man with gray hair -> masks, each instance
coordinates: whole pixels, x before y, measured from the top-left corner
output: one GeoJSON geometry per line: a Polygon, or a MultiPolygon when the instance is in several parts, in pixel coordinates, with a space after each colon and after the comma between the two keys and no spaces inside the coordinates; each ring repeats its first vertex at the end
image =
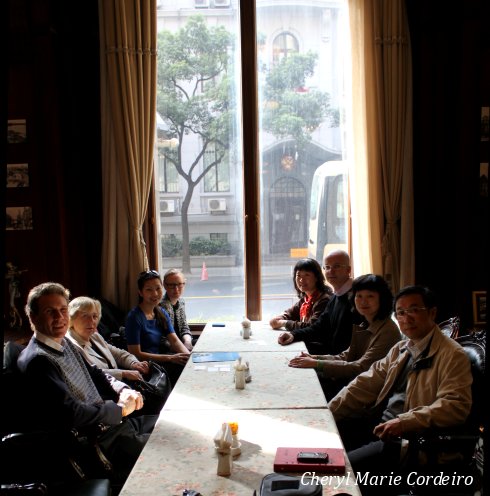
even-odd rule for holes
{"type": "Polygon", "coordinates": [[[18,370],[23,373],[30,388],[29,397],[32,404],[31,428],[65,432],[74,429],[82,432],[104,426],[97,442],[104,453],[112,463],[117,480],[127,476],[143,448],[156,421],[157,416],[143,416],[128,418],[131,413],[142,408],[143,400],[140,393],[131,389],[125,384],[104,373],[101,369],[87,363],[75,345],[65,338],[69,323],[68,307],[70,292],[59,283],[47,282],[34,287],[29,293],[25,310],[34,333],[26,348],[21,353],[17,362],[18,370]]]}
{"type": "Polygon", "coordinates": [[[323,268],[327,281],[334,288],[334,293],[323,312],[312,325],[291,331],[282,332],[278,338],[278,344],[287,345],[296,341],[304,341],[310,354],[328,354],[335,355],[342,352],[349,347],[352,333],[353,321],[352,307],[349,298],[352,286],[351,267],[349,254],[343,250],[333,250],[326,255],[323,268]]]}

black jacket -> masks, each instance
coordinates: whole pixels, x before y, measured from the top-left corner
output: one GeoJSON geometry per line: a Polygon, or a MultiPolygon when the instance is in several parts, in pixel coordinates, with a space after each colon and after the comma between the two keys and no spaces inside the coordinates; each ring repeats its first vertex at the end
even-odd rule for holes
{"type": "Polygon", "coordinates": [[[294,341],[304,341],[309,349],[308,344],[315,343],[319,343],[318,353],[334,355],[340,353],[348,348],[350,344],[352,332],[354,321],[352,309],[349,299],[351,292],[348,292],[340,296],[333,294],[326,308],[316,321],[311,326],[291,331],[294,337],[294,341]]]}

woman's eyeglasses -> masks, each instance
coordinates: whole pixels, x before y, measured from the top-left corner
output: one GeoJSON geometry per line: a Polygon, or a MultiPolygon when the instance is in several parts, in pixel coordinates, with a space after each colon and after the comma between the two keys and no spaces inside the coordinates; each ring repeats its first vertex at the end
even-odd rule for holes
{"type": "Polygon", "coordinates": [[[165,287],[171,289],[182,289],[185,285],[186,283],[184,282],[182,283],[164,283],[165,287]]]}

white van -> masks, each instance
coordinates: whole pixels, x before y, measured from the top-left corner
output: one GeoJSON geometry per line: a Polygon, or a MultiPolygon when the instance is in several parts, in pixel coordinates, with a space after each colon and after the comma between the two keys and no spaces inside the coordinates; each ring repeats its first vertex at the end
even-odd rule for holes
{"type": "Polygon", "coordinates": [[[323,264],[324,256],[329,252],[335,249],[342,249],[348,251],[349,215],[347,163],[343,161],[329,161],[318,167],[313,176],[311,192],[309,228],[308,256],[315,259],[323,264]]]}

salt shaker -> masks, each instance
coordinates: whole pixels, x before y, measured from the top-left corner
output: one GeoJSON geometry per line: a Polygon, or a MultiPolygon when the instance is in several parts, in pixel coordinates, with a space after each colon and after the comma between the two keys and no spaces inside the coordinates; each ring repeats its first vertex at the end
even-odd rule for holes
{"type": "Polygon", "coordinates": [[[248,318],[244,318],[244,319],[241,324],[242,328],[242,335],[243,339],[249,339],[251,334],[251,322],[248,318]]]}
{"type": "Polygon", "coordinates": [[[245,382],[247,383],[251,382],[252,378],[250,370],[249,362],[247,361],[245,362],[246,366],[245,382]]]}

